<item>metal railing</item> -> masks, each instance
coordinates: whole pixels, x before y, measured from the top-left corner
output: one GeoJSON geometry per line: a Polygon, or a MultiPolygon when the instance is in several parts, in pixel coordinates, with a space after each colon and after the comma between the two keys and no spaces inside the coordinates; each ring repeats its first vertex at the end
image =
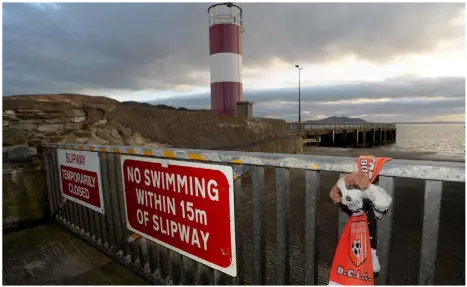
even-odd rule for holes
{"type": "Polygon", "coordinates": [[[288,123],[289,130],[292,132],[299,132],[313,130],[336,129],[355,129],[360,128],[379,129],[383,128],[384,129],[395,129],[397,125],[389,123],[328,123],[324,124],[320,123],[288,123]]]}
{"type": "MultiPolygon", "coordinates": [[[[304,284],[317,284],[318,278],[316,255],[318,251],[316,234],[321,171],[337,172],[341,174],[357,172],[356,158],[304,155],[253,153],[226,151],[175,149],[157,149],[141,147],[129,147],[59,144],[51,144],[44,147],[42,152],[46,174],[46,181],[51,214],[56,214],[56,221],[65,227],[148,280],[160,284],[265,284],[266,254],[264,227],[264,187],[269,178],[265,177],[265,168],[275,169],[275,181],[271,184],[275,187],[276,213],[276,280],[279,285],[288,284],[290,280],[290,240],[288,231],[290,210],[290,169],[305,169],[304,232],[304,284]],[[245,213],[245,194],[242,195],[242,176],[234,181],[235,228],[238,275],[234,278],[230,277],[176,253],[145,238],[130,243],[126,240],[131,233],[126,226],[120,156],[123,154],[172,159],[187,161],[198,161],[251,167],[251,185],[252,251],[250,255],[244,248],[243,223],[239,216],[245,213]],[[99,152],[106,213],[101,214],[74,202],[63,200],[60,190],[56,148],[99,152]],[[248,255],[252,258],[253,266],[252,270],[245,268],[243,259],[248,255]],[[246,280],[247,271],[253,274],[246,280]]],[[[419,284],[433,284],[438,241],[439,222],[443,181],[465,182],[465,163],[404,160],[392,160],[385,165],[380,174],[379,183],[389,194],[394,195],[394,178],[412,178],[425,180],[424,208],[419,276],[419,284]]],[[[381,270],[377,278],[377,284],[387,284],[388,260],[391,235],[392,209],[378,223],[378,253],[380,258],[381,270]]],[[[338,233],[342,231],[348,216],[340,211],[338,218],[338,233]]]]}

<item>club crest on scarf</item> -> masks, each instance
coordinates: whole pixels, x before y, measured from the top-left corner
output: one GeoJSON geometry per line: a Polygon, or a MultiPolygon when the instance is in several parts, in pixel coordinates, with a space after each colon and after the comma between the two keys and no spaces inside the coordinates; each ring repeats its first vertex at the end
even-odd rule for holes
{"type": "Polygon", "coordinates": [[[370,237],[368,235],[367,222],[363,221],[351,222],[351,234],[350,241],[351,243],[349,247],[349,255],[351,260],[357,268],[368,258],[368,250],[367,246],[370,242],[367,239],[370,237]]]}

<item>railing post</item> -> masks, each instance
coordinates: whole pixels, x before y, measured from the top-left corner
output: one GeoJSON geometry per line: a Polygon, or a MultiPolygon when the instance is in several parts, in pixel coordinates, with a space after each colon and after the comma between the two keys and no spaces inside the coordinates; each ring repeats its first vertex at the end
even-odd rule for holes
{"type": "Polygon", "coordinates": [[[434,285],[435,264],[437,254],[438,242],[439,222],[440,216],[442,193],[442,181],[435,181],[427,180],[425,183],[424,208],[424,212],[422,234],[422,240],[420,264],[418,285],[434,285]]]}

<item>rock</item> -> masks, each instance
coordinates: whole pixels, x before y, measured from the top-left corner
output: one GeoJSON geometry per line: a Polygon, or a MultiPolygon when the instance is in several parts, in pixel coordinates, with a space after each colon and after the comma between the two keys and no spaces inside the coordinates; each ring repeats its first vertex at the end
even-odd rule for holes
{"type": "Polygon", "coordinates": [[[25,114],[41,114],[44,112],[41,110],[35,110],[23,109],[19,109],[15,112],[18,114],[20,113],[25,114]]]}
{"type": "Polygon", "coordinates": [[[82,117],[74,117],[70,119],[73,123],[79,123],[85,121],[85,117],[84,116],[82,117]]]}
{"type": "Polygon", "coordinates": [[[53,136],[57,136],[59,134],[56,132],[47,132],[43,134],[47,137],[53,136]]]}
{"type": "Polygon", "coordinates": [[[8,149],[8,159],[9,159],[16,162],[24,162],[30,160],[30,158],[37,155],[37,149],[34,147],[31,148],[26,146],[16,146],[8,149]]]}
{"type": "Polygon", "coordinates": [[[90,131],[75,131],[74,133],[77,137],[86,138],[90,138],[92,134],[90,131]]]}
{"type": "Polygon", "coordinates": [[[75,143],[80,144],[84,144],[90,139],[86,138],[76,138],[74,141],[75,143]]]}
{"type": "Polygon", "coordinates": [[[5,120],[3,120],[3,127],[5,127],[9,125],[9,122],[5,120]]]}
{"type": "Polygon", "coordinates": [[[147,143],[143,146],[149,147],[158,148],[166,148],[171,146],[169,146],[161,143],[155,142],[149,142],[151,143],[147,143]]]}
{"type": "Polygon", "coordinates": [[[118,140],[122,139],[122,137],[118,131],[114,128],[112,128],[110,132],[110,133],[114,139],[118,139],[118,140]]]}
{"type": "Polygon", "coordinates": [[[43,144],[45,140],[46,139],[41,138],[43,139],[38,138],[36,139],[32,139],[28,140],[28,145],[31,146],[39,146],[43,144]]]}
{"type": "Polygon", "coordinates": [[[7,110],[3,112],[3,119],[5,120],[7,120],[14,121],[19,119],[17,118],[15,112],[12,110],[7,110]]]}
{"type": "Polygon", "coordinates": [[[47,142],[52,143],[61,143],[65,141],[66,139],[66,137],[64,136],[52,136],[47,139],[47,142]]]}
{"type": "Polygon", "coordinates": [[[14,123],[10,123],[10,127],[13,129],[17,130],[32,131],[36,128],[36,124],[32,123],[22,122],[16,122],[14,123]]]}
{"type": "Polygon", "coordinates": [[[9,115],[7,116],[15,117],[15,112],[12,110],[6,110],[4,113],[4,115],[9,115]]]}
{"type": "Polygon", "coordinates": [[[65,126],[65,130],[69,132],[74,131],[81,130],[82,128],[82,124],[78,123],[66,123],[65,126]]]}
{"type": "MultiPolygon", "coordinates": [[[[3,162],[7,161],[8,157],[8,151],[10,147],[3,147],[3,162]]],[[[5,166],[2,168],[5,169],[5,166]]]]}
{"type": "Polygon", "coordinates": [[[97,128],[95,134],[102,139],[108,140],[110,137],[110,131],[107,129],[97,128]]]}
{"type": "Polygon", "coordinates": [[[139,133],[136,133],[130,138],[129,145],[134,146],[142,146],[146,145],[147,142],[145,138],[140,135],[139,133]]]}
{"type": "Polygon", "coordinates": [[[49,119],[45,119],[45,122],[51,124],[65,123],[65,119],[63,118],[51,118],[49,119]]]}
{"type": "Polygon", "coordinates": [[[95,134],[92,134],[90,139],[86,142],[86,144],[99,145],[104,145],[108,144],[108,140],[101,138],[95,134]]]}
{"type": "Polygon", "coordinates": [[[85,117],[86,115],[85,111],[81,109],[71,109],[73,110],[69,110],[65,111],[65,116],[70,117],[85,117]]]}
{"type": "Polygon", "coordinates": [[[60,132],[64,130],[63,124],[43,124],[38,126],[37,131],[42,132],[60,132]]]}
{"type": "Polygon", "coordinates": [[[124,146],[125,144],[126,143],[122,140],[124,139],[120,139],[110,138],[109,143],[111,145],[124,146]]]}
{"type": "Polygon", "coordinates": [[[42,134],[33,134],[28,140],[28,145],[31,146],[38,146],[43,144],[45,140],[45,136],[42,134]]]}
{"type": "Polygon", "coordinates": [[[95,124],[100,125],[104,125],[108,122],[107,121],[106,119],[101,119],[103,120],[100,120],[95,124]]]}
{"type": "Polygon", "coordinates": [[[44,114],[46,118],[50,119],[55,118],[53,119],[58,118],[65,118],[65,117],[64,113],[58,112],[45,112],[44,114]]]}
{"type": "Polygon", "coordinates": [[[42,111],[38,110],[18,110],[16,114],[16,117],[20,119],[45,119],[46,117],[44,113],[42,111]]]}
{"type": "Polygon", "coordinates": [[[10,121],[18,121],[18,117],[17,119],[16,117],[3,114],[3,120],[10,121]]]}
{"type": "Polygon", "coordinates": [[[24,131],[17,130],[13,130],[9,128],[4,128],[3,131],[3,146],[11,146],[24,144],[27,140],[28,136],[28,133],[24,131]]]}

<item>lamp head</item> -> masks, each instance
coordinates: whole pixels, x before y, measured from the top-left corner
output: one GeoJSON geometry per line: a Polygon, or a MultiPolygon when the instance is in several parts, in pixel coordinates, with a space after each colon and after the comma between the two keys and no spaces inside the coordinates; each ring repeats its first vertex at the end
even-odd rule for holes
{"type": "Polygon", "coordinates": [[[295,65],[296,68],[299,68],[299,65],[295,65]]]}

